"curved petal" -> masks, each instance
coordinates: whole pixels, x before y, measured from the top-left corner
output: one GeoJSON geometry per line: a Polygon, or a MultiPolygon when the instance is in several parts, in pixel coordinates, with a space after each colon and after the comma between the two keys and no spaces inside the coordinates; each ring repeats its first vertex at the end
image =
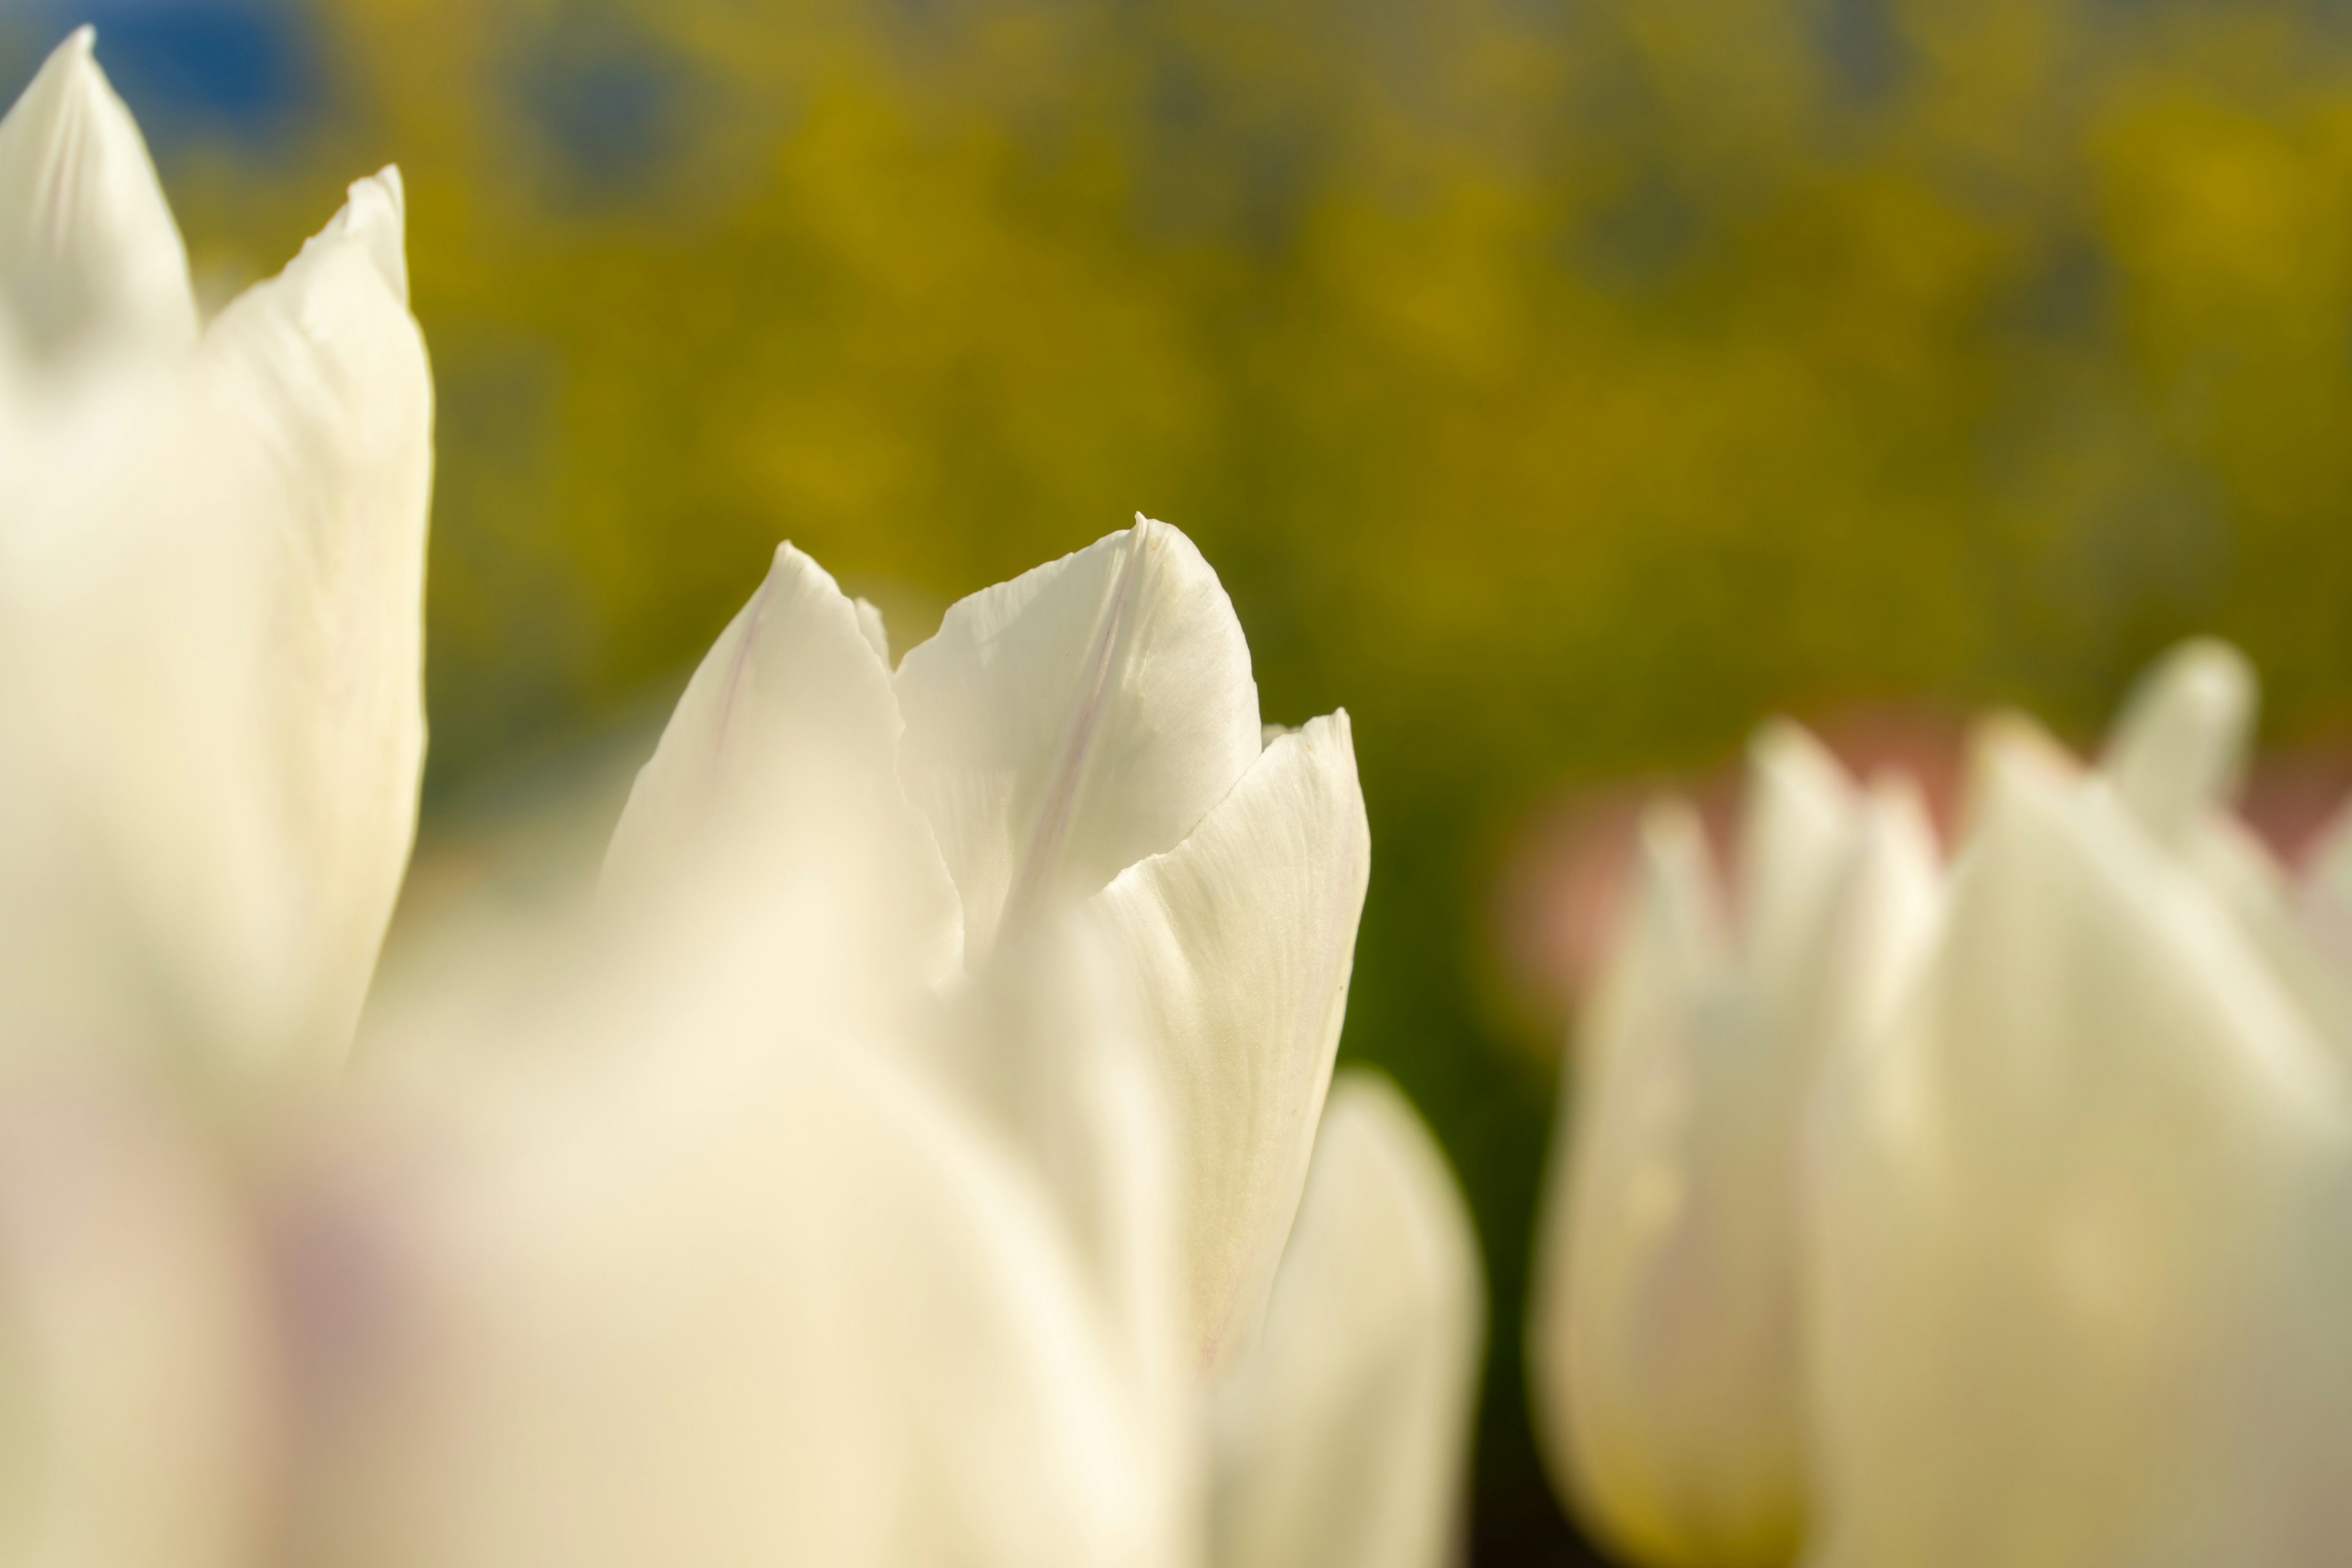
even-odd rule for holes
{"type": "Polygon", "coordinates": [[[1176,1169],[1191,1279],[1192,1328],[1205,1363],[1213,1366],[1242,1349],[1254,1332],[1298,1199],[1340,1032],[1370,865],[1370,838],[1347,717],[1341,710],[1274,740],[1227,797],[1179,845],[1125,871],[1095,900],[1139,997],[1149,1049],[1175,1104],[1176,1169]]]}
{"type": "Polygon", "coordinates": [[[197,322],[185,252],[140,132],[93,58],[94,30],[84,26],[58,47],[0,124],[0,305],[18,343],[42,355],[112,343],[170,351],[183,350],[195,340],[197,322]]]}
{"type": "Polygon", "coordinates": [[[1997,736],[1977,833],[1955,877],[1948,918],[1918,990],[1854,1087],[1825,1118],[1815,1196],[1819,1528],[1809,1560],[1829,1568],[1889,1563],[1979,1568],[2145,1560],[2279,1568],[2326,1559],[2351,1522],[2340,1480],[2352,1460],[2352,1352],[2339,1309],[2352,1252],[2352,1099],[2343,1072],[2239,924],[2106,789],[1997,736]]]}
{"type": "Polygon", "coordinates": [[[1656,806],[1643,821],[1639,879],[1594,999],[1580,1022],[1575,1074],[1564,1082],[1539,1228],[1527,1348],[1538,1427],[1556,1484],[1638,1562],[1700,1567],[1785,1562],[1795,1544],[1801,1507],[1785,1450],[1780,1237],[1769,1195],[1776,1188],[1769,1089],[1727,1125],[1729,1140],[1709,1136],[1724,1100],[1752,1100],[1752,1053],[1743,1051],[1736,982],[1698,822],[1686,807],[1656,806]]]}
{"type": "Polygon", "coordinates": [[[1261,1339],[1218,1393],[1213,1561],[1221,1568],[1444,1568],[1461,1544],[1468,1453],[1484,1338],[1486,1289],[1471,1215],[1439,1149],[1407,1101],[1384,1078],[1355,1068],[1335,1080],[1261,1339]]]}
{"type": "Polygon", "coordinates": [[[2237,649],[2214,638],[2186,641],[2164,656],[2143,675],[2112,728],[2100,766],[2118,794],[2159,841],[2176,844],[2215,809],[2226,806],[2242,776],[2252,738],[2258,689],[2251,665],[2237,649]]]}
{"type": "Polygon", "coordinates": [[[184,515],[213,548],[254,561],[264,605],[250,671],[264,734],[256,748],[290,829],[301,888],[295,897],[318,976],[292,1026],[332,1060],[347,1044],[407,861],[423,763],[422,634],[425,547],[432,470],[433,391],[422,338],[406,308],[402,264],[402,192],[395,170],[353,184],[348,205],[280,275],[241,296],[209,329],[203,346],[197,419],[185,454],[184,515]]]}
{"type": "Polygon", "coordinates": [[[684,867],[704,876],[722,874],[714,856],[738,876],[786,875],[792,860],[814,855],[850,857],[844,869],[903,889],[888,912],[899,942],[927,978],[948,973],[956,961],[957,901],[926,824],[907,802],[895,770],[902,727],[887,667],[873,641],[879,624],[807,555],[785,542],[758,592],[716,641],[687,687],[652,758],[639,773],[612,840],[604,878],[608,896],[646,889],[650,880],[684,867]]]}
{"type": "Polygon", "coordinates": [[[1735,940],[1718,929],[1704,841],[1686,810],[1658,810],[1644,825],[1643,878],[1601,989],[1581,1022],[1579,1069],[1568,1084],[1545,1196],[1528,1350],[1548,1454],[1562,1488],[1642,1561],[1703,1568],[1779,1564],[1795,1549],[1804,1510],[1797,1217],[1802,1122],[1822,1066],[1861,1047],[1902,978],[1884,963],[1916,948],[1885,885],[1910,881],[1885,873],[1871,846],[1883,840],[1902,852],[1901,871],[1933,879],[1933,851],[1916,802],[1895,788],[1864,800],[1827,750],[1794,724],[1763,728],[1750,747],[1735,940]]]}
{"type": "Polygon", "coordinates": [[[935,637],[906,654],[897,679],[907,730],[900,767],[910,796],[930,820],[963,902],[967,945],[975,962],[990,950],[1009,911],[1050,896],[1088,897],[1137,860],[1174,847],[1233,787],[1261,750],[1256,693],[1246,644],[1225,592],[1191,542],[1170,526],[1140,518],[1134,528],[957,603],[935,637]]]}

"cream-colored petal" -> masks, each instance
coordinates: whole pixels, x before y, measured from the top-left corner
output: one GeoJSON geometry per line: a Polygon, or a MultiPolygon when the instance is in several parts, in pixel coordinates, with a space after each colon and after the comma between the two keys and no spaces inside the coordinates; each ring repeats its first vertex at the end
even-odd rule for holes
{"type": "Polygon", "coordinates": [[[910,796],[929,818],[962,899],[967,944],[975,962],[984,956],[1009,914],[1042,901],[1090,896],[1133,863],[1176,846],[1232,788],[1261,750],[1257,701],[1246,644],[1224,590],[1192,542],[1172,527],[1140,518],[1133,528],[952,605],[937,636],[908,652],[898,670],[898,692],[908,725],[900,767],[910,796]]]}
{"type": "Polygon", "coordinates": [[[1915,790],[1889,782],[1862,795],[1826,751],[1791,725],[1762,730],[1750,752],[1737,939],[1720,931],[1698,825],[1679,807],[1655,811],[1644,825],[1643,875],[1601,988],[1581,1021],[1578,1070],[1569,1084],[1540,1218],[1528,1349],[1538,1421],[1560,1486],[1638,1562],[1701,1567],[1780,1564],[1794,1552],[1804,1517],[1802,1282],[1797,1255],[1805,1118],[1821,1076],[1867,1047],[1906,985],[1934,918],[1937,852],[1915,790]]]}
{"type": "Polygon", "coordinates": [[[185,252],[139,130],[94,59],[94,31],[85,26],[58,47],[0,124],[0,312],[16,342],[40,356],[121,345],[174,353],[194,342],[197,325],[185,252]]]}
{"type": "Polygon", "coordinates": [[[867,600],[860,596],[853,601],[860,630],[875,654],[887,668],[891,665],[891,658],[887,626],[879,608],[867,600]]]}
{"type": "Polygon", "coordinates": [[[280,1394],[261,1252],[228,1190],[185,1133],[149,1109],[99,1094],[16,1091],[0,1110],[0,1560],[27,1568],[245,1568],[263,1555],[280,1432],[280,1394]]]}
{"type": "Polygon", "coordinates": [[[1370,835],[1344,710],[1274,740],[1227,797],[1181,842],[1123,872],[1095,901],[1141,1005],[1146,1043],[1174,1106],[1175,1166],[1191,1286],[1191,1331],[1205,1365],[1220,1365],[1252,1338],[1299,1196],[1341,1028],[1370,863],[1370,835]]]}
{"type": "Polygon", "coordinates": [[[908,802],[896,771],[901,723],[887,665],[874,644],[871,619],[813,559],[785,542],[758,592],[719,637],[689,682],[651,759],[639,773],[613,838],[603,879],[607,899],[642,899],[663,879],[693,878],[745,880],[809,874],[813,860],[833,862],[833,874],[868,879],[896,894],[883,902],[889,946],[928,980],[950,974],[960,958],[958,901],[926,822],[908,802]]]}
{"type": "Polygon", "coordinates": [[[1759,728],[1750,744],[1735,887],[1739,905],[1739,940],[1745,966],[1769,986],[1780,985],[1816,945],[1817,927],[1830,889],[1840,873],[1857,805],[1855,790],[1844,769],[1817,739],[1793,722],[1779,719],[1759,728]]]}
{"type": "Polygon", "coordinates": [[[1640,879],[1599,990],[1580,1025],[1577,1071],[1565,1082],[1539,1226],[1528,1348],[1538,1426],[1556,1483],[1637,1563],[1699,1567],[1785,1563],[1801,1521],[1801,1489],[1787,1429],[1792,1374],[1786,1262],[1784,1089],[1763,1062],[1717,916],[1703,837],[1687,809],[1659,807],[1643,823],[1640,879]]]}
{"type": "Polygon", "coordinates": [[[795,938],[837,917],[845,889],[794,894],[781,912],[751,908],[651,919],[638,938],[586,954],[566,984],[520,1010],[522,1049],[485,1015],[479,1081],[459,1079],[423,1131],[377,1138],[430,1159],[376,1159],[332,1184],[311,1233],[336,1277],[380,1283],[304,1315],[315,1365],[299,1560],[335,1568],[691,1563],[708,1568],[952,1563],[977,1568],[1176,1568],[1187,1538],[1093,1285],[1039,1190],[1000,1141],[918,1071],[902,1043],[865,1032],[878,1016],[845,1003],[832,961],[795,938]]]}
{"type": "Polygon", "coordinates": [[[280,275],[235,300],[205,334],[184,499],[185,521],[223,552],[251,552],[266,603],[251,668],[266,731],[256,751],[293,837],[300,928],[314,968],[310,995],[294,1015],[299,1050],[332,1063],[348,1042],[403,875],[411,844],[425,746],[422,681],[424,563],[432,471],[433,389],[421,336],[406,308],[402,267],[402,189],[394,170],[353,184],[349,204],[280,275]]]}
{"type": "Polygon", "coordinates": [[[2191,830],[2213,809],[2225,806],[2240,784],[2252,742],[2259,694],[2252,666],[2237,649],[2215,639],[2199,638],[2182,644],[2160,658],[2140,679],[2111,731],[2100,765],[2117,793],[2156,837],[2169,844],[2191,830]]]}
{"type": "Polygon", "coordinates": [[[1464,1492],[1484,1339],[1486,1292],[1472,1216],[1437,1145],[1402,1096],[1383,1077],[1350,1068],[1331,1088],[1305,1191],[1272,1296],[1263,1336],[1218,1391],[1213,1561],[1220,1568],[1439,1568],[1458,1559],[1466,1523],[1464,1492]]]}
{"type": "Polygon", "coordinates": [[[2342,1069],[2237,921],[2105,787],[2049,763],[2035,746],[1994,739],[1978,831],[1954,879],[1948,916],[1917,992],[1849,1094],[1826,1103],[1814,1205],[1818,1528],[1807,1560],[1822,1568],[2046,1568],[2143,1561],[2278,1568],[2327,1560],[2352,1523],[2341,1480],[2352,1466],[2352,1351],[2339,1309],[2352,1257],[2352,1100],[2342,1069]]]}

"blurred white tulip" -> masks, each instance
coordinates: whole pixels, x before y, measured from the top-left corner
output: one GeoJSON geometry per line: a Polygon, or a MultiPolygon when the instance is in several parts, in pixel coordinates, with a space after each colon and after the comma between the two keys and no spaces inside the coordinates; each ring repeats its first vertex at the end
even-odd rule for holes
{"type": "Polygon", "coordinates": [[[1906,785],[1858,792],[1827,752],[1790,724],[1761,731],[1751,751],[1735,930],[1727,931],[1698,823],[1685,808],[1657,807],[1643,826],[1639,880],[1600,988],[1582,1021],[1540,1217],[1528,1345],[1538,1422],[1557,1483],[1636,1561],[1681,1568],[1770,1568],[1791,1561],[1805,1527],[1802,1287],[1798,1269],[1800,1144],[1805,1106],[1822,1068],[1867,1039],[1897,997],[1932,921],[1937,872],[1934,842],[1916,797],[1906,785]]]}
{"type": "Polygon", "coordinates": [[[421,339],[406,307],[400,184],[392,171],[352,186],[350,204],[288,268],[200,329],[183,247],[138,130],[97,66],[88,28],[60,46],[0,124],[0,1559],[49,1568],[243,1568],[272,1552],[284,1393],[264,1241],[252,1216],[244,1160],[290,1092],[341,1060],[409,851],[421,758],[421,601],[432,395],[421,339]]]}
{"type": "Polygon", "coordinates": [[[0,1561],[27,1568],[246,1568],[262,1558],[270,1538],[283,1392],[266,1294],[261,1237],[247,1218],[240,1195],[203,1143],[166,1109],[123,1095],[54,1088],[0,1100],[0,1561]]]}
{"type": "Polygon", "coordinates": [[[359,1121],[336,1132],[293,1251],[307,1397],[298,1533],[302,1561],[330,1565],[762,1563],[1148,1566],[1185,1561],[1189,1496],[1124,1351],[1119,1324],[1041,1185],[1008,1144],[934,1081],[877,975],[845,973],[838,927],[873,929],[866,889],[821,865],[753,898],[661,910],[589,931],[535,983],[507,977],[420,1026],[468,1031],[460,1049],[405,1057],[398,1037],[370,1034],[372,1091],[359,1121]]]}
{"type": "Polygon", "coordinates": [[[406,305],[401,184],[392,170],[352,186],[350,203],[279,276],[247,292],[199,334],[184,250],[137,129],[100,71],[87,28],[59,47],[0,127],[0,784],[11,805],[0,833],[0,1031],[10,1064],[51,1067],[108,1052],[159,1058],[165,1071],[244,1102],[339,1061],[355,1019],[410,847],[422,754],[421,604],[433,396],[422,342],[406,305]]]}
{"type": "Polygon", "coordinates": [[[1817,1534],[1806,1561],[1819,1568],[1902,1563],[1924,1568],[2090,1568],[2120,1563],[2285,1568],[2336,1561],[2352,1530],[2352,1060],[2344,1050],[2339,973],[2296,910],[2327,896],[2324,881],[2302,900],[2225,807],[2252,727],[2252,681],[2237,655],[2203,643],[2160,663],[2120,721],[2101,774],[2086,774],[2018,721],[1991,731],[1982,749],[1973,832],[1954,876],[1948,920],[1912,1000],[1823,1100],[1815,1193],[1817,1534]]]}
{"type": "Polygon", "coordinates": [[[1263,1335],[1217,1389],[1214,1511],[1211,1561],[1220,1568],[1436,1568],[1459,1560],[1465,1541],[1465,1490],[1485,1331],[1486,1291],[1472,1218],[1441,1152],[1403,1096],[1385,1079],[1360,1068],[1340,1073],[1330,1090],[1296,1225],[1276,1279],[1263,1335]]]}

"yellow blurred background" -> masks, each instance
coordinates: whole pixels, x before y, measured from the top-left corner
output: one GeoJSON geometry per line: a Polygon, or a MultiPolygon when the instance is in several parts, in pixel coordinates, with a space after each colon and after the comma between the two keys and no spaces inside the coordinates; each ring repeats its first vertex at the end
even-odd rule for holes
{"type": "Polygon", "coordinates": [[[0,10],[0,69],[12,89],[74,22],[98,22],[100,57],[151,134],[211,301],[274,268],[334,210],[348,178],[397,160],[410,190],[412,276],[439,384],[439,469],[430,574],[427,860],[516,789],[589,751],[625,752],[788,536],[884,607],[903,649],[957,596],[1121,527],[1138,509],[1183,527],[1224,576],[1250,637],[1269,720],[1353,712],[1377,849],[1344,1054],[1388,1067],[1444,1136],[1479,1213],[1498,1310],[1475,1507],[1481,1563],[1590,1562],[1545,1495],[1519,1397],[1518,1300],[1562,1023],[1506,973],[1496,896],[1532,820],[1605,780],[1711,766],[1767,711],[1821,717],[1867,704],[2025,702],[2080,737],[2147,655],[2191,629],[2236,638],[2265,672],[2273,743],[2320,744],[2352,701],[2352,22],[2339,5],[2168,0],[13,0],[0,10]]]}

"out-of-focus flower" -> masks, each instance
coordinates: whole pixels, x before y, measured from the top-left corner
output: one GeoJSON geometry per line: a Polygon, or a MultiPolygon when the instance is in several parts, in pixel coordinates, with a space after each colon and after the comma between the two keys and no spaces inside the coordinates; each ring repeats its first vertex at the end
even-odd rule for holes
{"type": "Polygon", "coordinates": [[[1805,1519],[1797,1148],[1801,1110],[1821,1064],[1870,1033],[1899,990],[1932,911],[1936,870],[1934,840],[1915,795],[1898,785],[1861,793],[1825,751],[1792,725],[1760,731],[1751,752],[1734,933],[1727,930],[1696,820],[1678,806],[1657,807],[1644,826],[1638,888],[1583,1029],[1545,1198],[1528,1347],[1538,1412],[1556,1478],[1607,1531],[1644,1562],[1703,1568],[1782,1564],[1793,1556],[1805,1519]]]}
{"type": "Polygon", "coordinates": [[[340,1058],[353,1025],[409,850],[422,756],[421,602],[433,400],[423,343],[406,307],[401,183],[392,171],[352,186],[350,203],[289,267],[200,329],[181,242],[135,125],[98,69],[87,28],[58,48],[0,126],[0,791],[9,802],[0,848],[0,1037],[16,1067],[163,1056],[166,1072],[245,1100],[340,1058]]]}
{"type": "Polygon", "coordinates": [[[401,187],[393,171],[352,185],[350,203],[286,269],[201,325],[181,242],[138,130],[96,64],[88,28],[60,46],[0,124],[0,1559],[47,1568],[243,1568],[268,1551],[282,1403],[262,1240],[250,1218],[241,1166],[221,1146],[344,1052],[410,847],[422,748],[421,599],[433,397],[421,338],[406,307],[401,187]]]}
{"type": "Polygon", "coordinates": [[[246,1218],[242,1197],[207,1148],[169,1113],[117,1095],[57,1088],[0,1099],[0,1560],[26,1568],[249,1568],[263,1553],[281,1431],[282,1373],[271,1335],[260,1239],[246,1218]]]}
{"type": "MultiPolygon", "coordinates": [[[[438,1079],[380,1084],[365,1121],[379,1151],[339,1149],[293,1249],[308,1419],[298,1496],[303,1560],[330,1564],[766,1564],[1148,1565],[1185,1561],[1187,1478],[1170,1464],[1149,1390],[1131,1375],[1119,1323],[1040,1184],[1005,1142],[925,1070],[913,1020],[837,936],[871,892],[824,869],[758,897],[663,908],[598,931],[506,1008],[462,998],[429,1024],[465,1031],[431,1058],[438,1079]]],[[[370,1037],[397,1067],[401,1040],[370,1037]]]]}
{"type": "Polygon", "coordinates": [[[1438,1568],[1458,1555],[1462,1491],[1484,1335],[1486,1294],[1471,1217],[1440,1151],[1404,1098],[1381,1076],[1349,1068],[1332,1086],[1303,1199],[1275,1285],[1262,1337],[1217,1391],[1215,1479],[1211,1559],[1220,1568],[1438,1568]]]}
{"type": "Polygon", "coordinates": [[[1995,732],[1984,746],[1973,836],[1954,876],[1948,920],[1916,993],[1885,1037],[1847,1065],[1824,1099],[1815,1193],[1817,1538],[1807,1559],[1821,1567],[2226,1563],[2272,1568],[2336,1561],[2352,1530],[2352,1076],[2338,970],[2332,970],[2296,911],[2328,900],[2324,882],[2301,899],[2224,807],[2252,723],[2252,680],[2229,650],[2195,644],[2160,665],[2120,723],[2100,774],[2087,774],[2020,724],[1995,732]]]}

